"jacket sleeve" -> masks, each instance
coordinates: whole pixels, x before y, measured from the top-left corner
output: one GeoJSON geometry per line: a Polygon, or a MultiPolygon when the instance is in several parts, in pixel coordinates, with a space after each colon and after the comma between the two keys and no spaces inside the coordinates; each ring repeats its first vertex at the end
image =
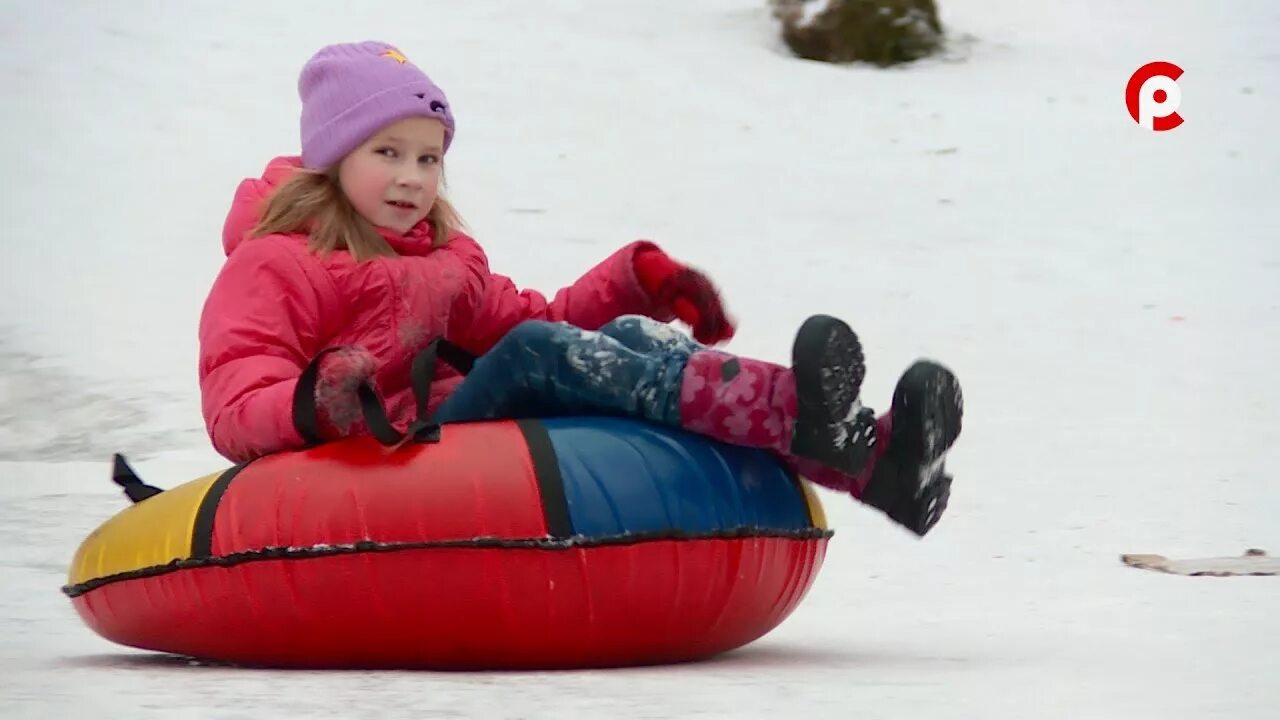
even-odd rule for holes
{"type": "Polygon", "coordinates": [[[451,314],[447,338],[476,355],[485,353],[516,325],[530,319],[565,322],[587,330],[595,330],[619,316],[630,314],[646,315],[667,322],[674,316],[658,317],[652,302],[640,285],[634,270],[634,256],[640,249],[657,247],[648,241],[633,242],[619,249],[587,272],[571,285],[559,290],[550,301],[536,290],[519,290],[509,277],[491,272],[486,256],[471,238],[457,237],[449,243],[460,243],[467,271],[467,281],[458,306],[451,314]]]}
{"type": "Polygon", "coordinates": [[[292,424],[292,397],[298,379],[309,360],[320,351],[321,300],[317,285],[291,251],[264,238],[247,241],[230,256],[213,285],[202,312],[199,331],[199,373],[204,420],[214,447],[220,454],[239,463],[271,452],[301,447],[305,443],[292,424]]]}

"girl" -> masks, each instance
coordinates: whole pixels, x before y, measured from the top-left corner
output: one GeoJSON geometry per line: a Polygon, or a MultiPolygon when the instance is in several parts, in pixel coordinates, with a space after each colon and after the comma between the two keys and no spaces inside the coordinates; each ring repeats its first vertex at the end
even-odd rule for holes
{"type": "Polygon", "coordinates": [[[715,288],[705,275],[674,260],[653,243],[637,241],[620,248],[550,300],[491,271],[480,245],[461,231],[459,216],[441,193],[442,161],[454,138],[455,118],[445,94],[397,49],[382,42],[325,46],[305,64],[299,80],[302,155],[273,159],[260,179],[246,179],[237,190],[222,233],[227,260],[214,283],[201,315],[199,372],[205,421],[216,450],[235,462],[320,441],[371,432],[361,413],[361,394],[381,394],[391,424],[404,428],[415,413],[412,360],[437,338],[478,358],[466,378],[443,363],[432,380],[426,410],[439,422],[588,413],[624,415],[700,433],[720,441],[769,450],[812,481],[855,495],[921,536],[933,526],[946,504],[951,478],[943,472],[943,458],[960,432],[962,400],[953,374],[935,363],[919,361],[901,377],[890,412],[878,419],[859,402],[864,366],[859,340],[846,324],[827,315],[809,318],[795,336],[791,369],[710,349],[735,334],[715,288]],[[691,327],[693,340],[663,324],[677,318],[691,327]],[[295,404],[315,409],[300,423],[295,404]]]}

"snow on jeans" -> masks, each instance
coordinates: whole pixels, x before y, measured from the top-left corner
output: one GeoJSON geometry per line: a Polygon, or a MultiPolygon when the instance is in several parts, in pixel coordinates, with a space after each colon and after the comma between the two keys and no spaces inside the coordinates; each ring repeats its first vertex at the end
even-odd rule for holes
{"type": "Polygon", "coordinates": [[[825,487],[859,496],[869,476],[870,466],[857,480],[817,463],[790,455],[789,448],[796,412],[795,380],[790,370],[768,362],[744,358],[702,346],[675,329],[642,316],[622,316],[593,333],[562,323],[530,320],[520,324],[475,363],[472,371],[435,413],[438,421],[446,423],[506,418],[549,417],[579,414],[621,415],[696,432],[726,443],[770,450],[795,471],[825,487]]]}
{"type": "Polygon", "coordinates": [[[531,320],[521,323],[475,363],[473,369],[435,414],[440,422],[581,414],[621,415],[697,432],[730,443],[786,452],[795,412],[794,382],[788,369],[710,349],[667,325],[642,316],[630,315],[618,318],[592,333],[564,323],[531,320]]]}
{"type": "Polygon", "coordinates": [[[671,327],[644,317],[628,315],[609,322],[598,331],[586,331],[565,323],[528,320],[511,329],[489,352],[477,359],[470,373],[437,410],[436,419],[442,423],[508,418],[600,414],[621,415],[679,427],[681,380],[688,358],[702,347],[671,327]]]}

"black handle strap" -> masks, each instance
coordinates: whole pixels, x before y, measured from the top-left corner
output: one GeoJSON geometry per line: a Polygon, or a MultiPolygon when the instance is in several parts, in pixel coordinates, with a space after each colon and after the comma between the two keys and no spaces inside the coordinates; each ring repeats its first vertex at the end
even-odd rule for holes
{"type": "Polygon", "coordinates": [[[320,361],[327,355],[340,349],[338,346],[321,351],[310,361],[297,381],[292,400],[292,419],[295,428],[308,446],[320,445],[324,441],[320,429],[316,405],[316,391],[320,361]]]}
{"type": "Polygon", "coordinates": [[[135,504],[160,493],[164,492],[159,488],[145,484],[127,463],[122,455],[115,453],[113,457],[113,467],[112,478],[115,483],[123,488],[127,497],[135,504]]]}
{"type": "Polygon", "coordinates": [[[416,418],[403,434],[396,430],[388,418],[383,404],[372,387],[367,383],[361,385],[357,391],[366,424],[373,436],[385,446],[398,447],[410,440],[422,443],[440,441],[440,425],[435,422],[428,409],[430,387],[434,378],[439,345],[441,341],[438,337],[414,358],[410,372],[411,387],[416,401],[416,418]]]}
{"type": "Polygon", "coordinates": [[[477,358],[467,350],[443,338],[437,338],[439,358],[452,367],[464,376],[470,373],[477,358]]]}
{"type": "MultiPolygon", "coordinates": [[[[411,385],[416,404],[416,418],[403,433],[399,432],[389,420],[385,407],[373,386],[367,382],[357,387],[357,395],[366,424],[372,436],[385,446],[396,448],[410,441],[421,443],[439,442],[441,435],[440,424],[435,421],[428,409],[431,386],[434,380],[437,361],[442,360],[465,375],[471,370],[476,358],[464,349],[448,341],[438,337],[414,357],[410,371],[411,385]]],[[[293,420],[295,427],[308,445],[318,445],[324,441],[321,435],[315,400],[315,393],[319,363],[323,356],[339,348],[328,348],[317,355],[304,370],[297,383],[293,398],[293,420]]]]}

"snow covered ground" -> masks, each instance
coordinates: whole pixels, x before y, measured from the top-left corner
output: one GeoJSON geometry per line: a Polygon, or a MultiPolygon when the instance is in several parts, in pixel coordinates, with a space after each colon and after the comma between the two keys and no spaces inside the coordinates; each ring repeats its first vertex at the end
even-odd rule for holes
{"type": "Polygon", "coordinates": [[[1280,149],[1273,122],[1280,111],[1280,7],[1270,0],[941,0],[952,45],[947,57],[896,70],[827,66],[787,58],[763,0],[326,3],[0,1],[0,244],[0,717],[218,718],[435,717],[673,717],[1054,718],[1273,718],[1280,703],[1280,579],[1171,577],[1121,566],[1120,552],[1155,552],[1177,557],[1236,554],[1253,545],[1280,553],[1280,387],[1274,377],[1280,350],[1280,149]],[[202,433],[195,376],[195,319],[221,258],[220,225],[236,181],[297,146],[296,71],[324,43],[372,38],[395,42],[451,94],[460,127],[447,167],[452,195],[499,271],[551,291],[627,240],[647,236],[713,274],[742,325],[730,349],[785,362],[797,323],[819,310],[848,317],[869,347],[868,403],[883,407],[899,371],[917,354],[942,358],[958,372],[966,391],[966,429],[950,463],[958,479],[949,513],[932,535],[918,542],[875,513],[829,493],[823,495],[836,532],[824,571],[798,612],[767,638],[709,663],[608,672],[475,674],[270,672],[196,666],[111,645],[85,629],[58,590],[79,540],[125,503],[107,479],[109,452],[126,451],[147,480],[168,487],[221,467],[202,433]],[[1141,130],[1124,111],[1123,86],[1136,67],[1157,58],[1181,65],[1184,125],[1164,134],[1141,130]]]}

